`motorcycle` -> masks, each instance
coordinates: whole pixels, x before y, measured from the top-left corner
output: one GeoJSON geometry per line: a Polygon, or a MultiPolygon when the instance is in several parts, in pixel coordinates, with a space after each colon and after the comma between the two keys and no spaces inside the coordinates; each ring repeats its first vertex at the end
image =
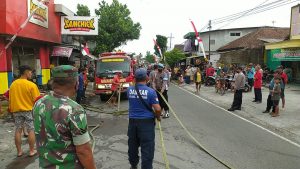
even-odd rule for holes
{"type": "Polygon", "coordinates": [[[226,90],[230,90],[233,91],[234,85],[234,79],[232,75],[228,75],[225,79],[225,88],[226,90]]]}
{"type": "Polygon", "coordinates": [[[206,84],[205,82],[206,86],[214,86],[216,83],[216,77],[212,76],[210,76],[206,78],[206,84]]]}
{"type": "MultiPolygon", "coordinates": [[[[234,80],[233,76],[229,76],[225,79],[226,81],[226,85],[225,83],[226,90],[230,90],[233,91],[234,89],[234,80]]],[[[249,92],[251,87],[248,82],[247,80],[245,83],[243,92],[249,92]]]]}

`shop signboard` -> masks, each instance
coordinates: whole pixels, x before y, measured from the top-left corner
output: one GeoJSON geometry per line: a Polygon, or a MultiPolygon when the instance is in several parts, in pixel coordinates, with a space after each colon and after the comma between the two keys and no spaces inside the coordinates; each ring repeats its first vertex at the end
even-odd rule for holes
{"type": "Polygon", "coordinates": [[[73,49],[74,48],[60,47],[54,47],[52,52],[52,56],[66,57],[70,57],[72,53],[73,49]]]}
{"type": "Polygon", "coordinates": [[[62,34],[69,35],[98,35],[98,19],[97,17],[93,17],[75,16],[63,16],[65,17],[61,17],[61,26],[62,34]]]}
{"type": "Polygon", "coordinates": [[[41,26],[45,28],[48,28],[48,17],[49,19],[48,12],[48,8],[45,4],[41,3],[37,0],[28,0],[28,16],[37,8],[38,8],[33,15],[29,21],[30,22],[37,25],[41,26]]]}
{"type": "Polygon", "coordinates": [[[270,51],[271,53],[272,61],[300,61],[300,48],[290,48],[288,49],[274,49],[270,51]]]}

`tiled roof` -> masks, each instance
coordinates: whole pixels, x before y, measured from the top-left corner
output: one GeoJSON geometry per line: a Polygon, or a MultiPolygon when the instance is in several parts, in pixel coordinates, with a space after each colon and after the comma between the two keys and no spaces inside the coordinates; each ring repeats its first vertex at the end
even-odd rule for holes
{"type": "Polygon", "coordinates": [[[290,29],[288,28],[260,28],[258,30],[248,34],[236,40],[231,42],[224,46],[218,49],[219,52],[223,51],[227,51],[239,49],[250,49],[259,48],[263,46],[264,46],[265,42],[263,39],[275,39],[279,40],[281,39],[283,40],[289,37],[290,29]]]}

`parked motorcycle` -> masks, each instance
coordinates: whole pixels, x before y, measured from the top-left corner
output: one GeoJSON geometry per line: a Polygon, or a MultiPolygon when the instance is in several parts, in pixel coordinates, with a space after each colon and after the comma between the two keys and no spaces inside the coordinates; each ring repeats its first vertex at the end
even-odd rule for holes
{"type": "Polygon", "coordinates": [[[212,76],[210,76],[206,78],[206,84],[205,82],[206,86],[214,86],[216,83],[216,77],[212,76]]]}
{"type": "MultiPolygon", "coordinates": [[[[226,80],[225,78],[226,82],[225,84],[226,90],[230,90],[233,91],[234,89],[234,77],[232,76],[227,76],[226,80]]],[[[249,92],[251,87],[248,82],[247,80],[245,83],[244,90],[244,92],[249,92]]]]}
{"type": "Polygon", "coordinates": [[[225,84],[226,90],[230,90],[233,91],[234,85],[234,79],[232,75],[228,75],[225,79],[225,84]]]}

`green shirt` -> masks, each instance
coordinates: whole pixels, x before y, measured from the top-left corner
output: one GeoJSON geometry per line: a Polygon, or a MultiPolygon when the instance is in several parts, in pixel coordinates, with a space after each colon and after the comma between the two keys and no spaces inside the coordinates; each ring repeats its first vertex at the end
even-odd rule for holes
{"type": "Polygon", "coordinates": [[[84,144],[90,141],[88,130],[86,114],[85,110],[78,104],[72,100],[67,97],[57,96],[51,93],[38,100],[36,103],[33,110],[34,118],[34,123],[36,139],[37,148],[39,155],[39,162],[40,168],[70,169],[82,169],[83,167],[78,158],[76,154],[75,146],[84,144]]]}

